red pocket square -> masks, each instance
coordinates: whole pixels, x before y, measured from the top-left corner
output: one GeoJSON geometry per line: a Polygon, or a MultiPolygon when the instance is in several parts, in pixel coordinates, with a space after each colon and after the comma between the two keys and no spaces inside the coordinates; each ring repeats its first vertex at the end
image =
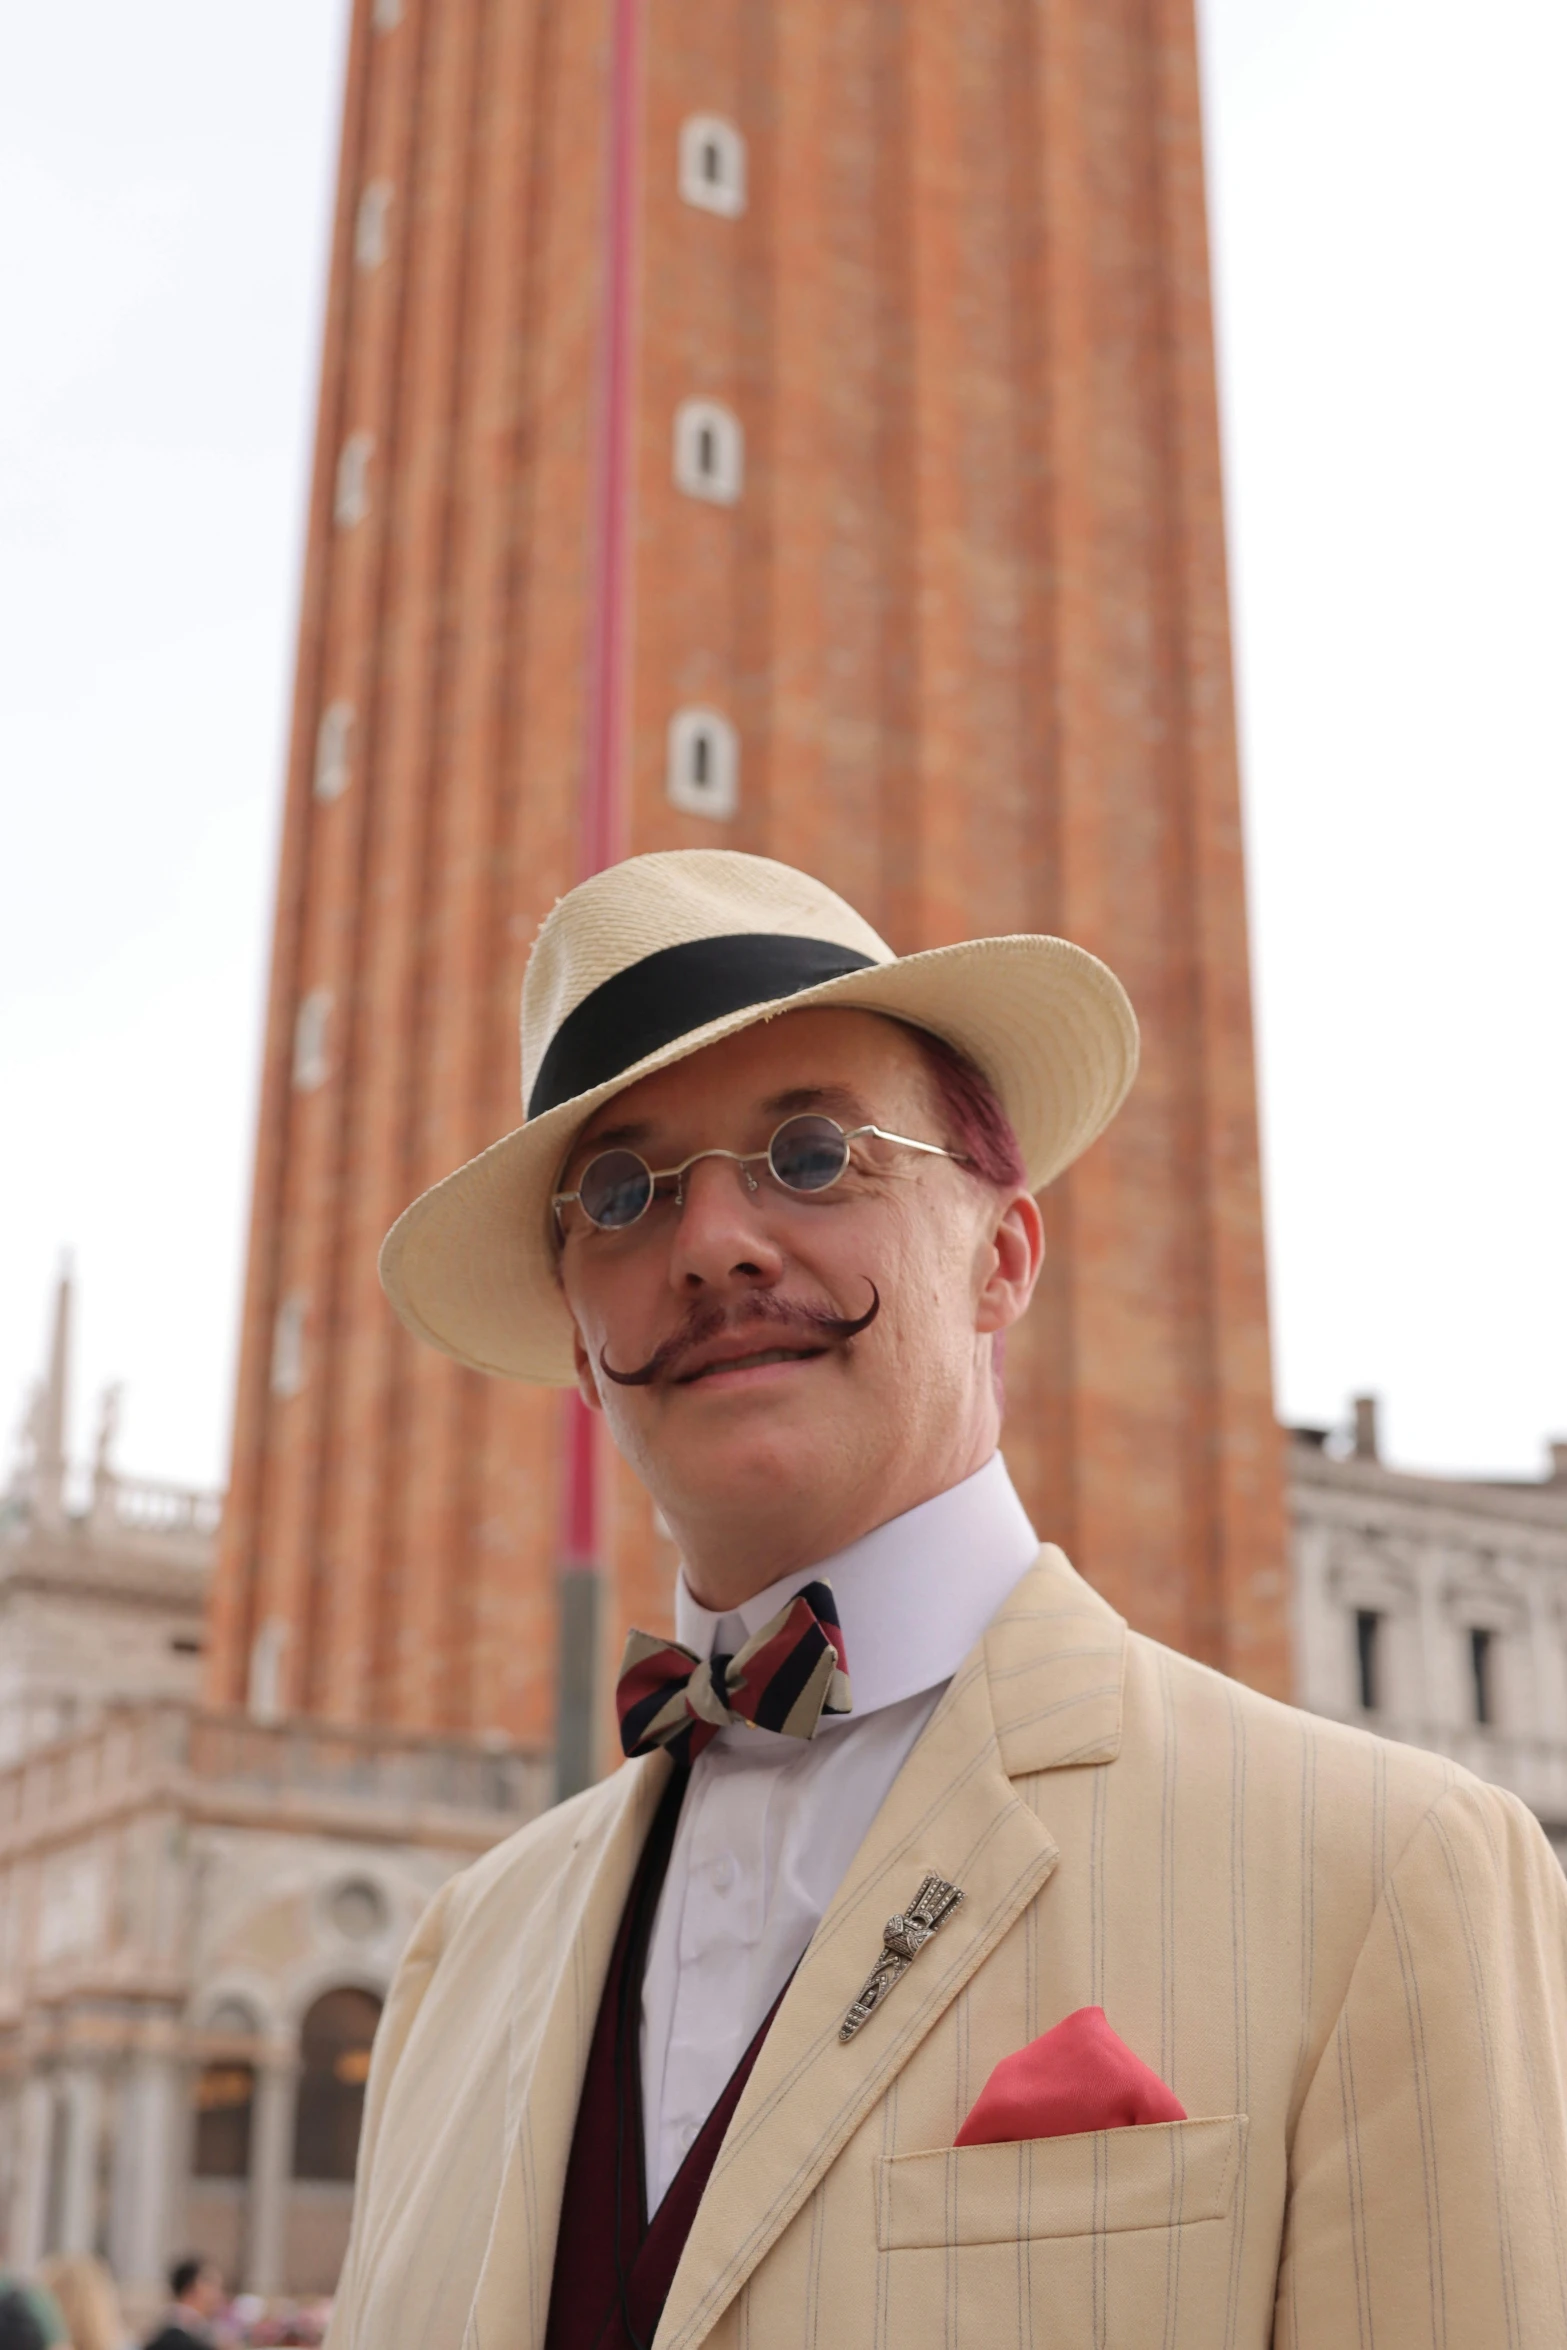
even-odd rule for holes
{"type": "Polygon", "coordinates": [[[1186,2112],[1162,2081],[1114,2032],[1100,2007],[1085,2007],[997,2065],[955,2139],[958,2147],[1072,2134],[1187,2119],[1186,2112]]]}

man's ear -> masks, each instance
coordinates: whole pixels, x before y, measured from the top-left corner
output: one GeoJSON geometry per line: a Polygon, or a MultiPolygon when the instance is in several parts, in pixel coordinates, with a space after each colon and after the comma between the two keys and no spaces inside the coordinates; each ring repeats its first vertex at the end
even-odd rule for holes
{"type": "Polygon", "coordinates": [[[595,1380],[592,1362],[579,1333],[574,1326],[573,1337],[574,1361],[578,1391],[585,1405],[595,1412],[602,1412],[602,1400],[595,1380]]]}
{"type": "Polygon", "coordinates": [[[1020,1189],[1007,1200],[992,1234],[990,1258],[976,1303],[976,1330],[981,1333],[1002,1332],[1021,1318],[1032,1298],[1043,1265],[1045,1250],[1043,1223],[1037,1201],[1031,1193],[1020,1189]]]}

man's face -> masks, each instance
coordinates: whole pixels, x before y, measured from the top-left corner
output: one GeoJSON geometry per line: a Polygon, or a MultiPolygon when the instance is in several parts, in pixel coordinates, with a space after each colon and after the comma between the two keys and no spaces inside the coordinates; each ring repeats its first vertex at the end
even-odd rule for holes
{"type": "Polygon", "coordinates": [[[219,2313],[224,2305],[225,2293],[222,2272],[213,2264],[201,2269],[187,2296],[188,2303],[204,2317],[210,2318],[219,2313]]]}
{"type": "MultiPolygon", "coordinates": [[[[732,1160],[704,1159],[685,1174],[683,1208],[664,1198],[627,1231],[597,1232],[569,1210],[560,1274],[577,1330],[578,1376],[586,1399],[604,1412],[617,1445],[659,1502],[690,1565],[704,1534],[769,1550],[779,1511],[796,1524],[806,1564],[979,1466],[996,1441],[991,1336],[1023,1310],[1037,1270],[1037,1211],[1028,1196],[996,1193],[950,1161],[865,1140],[839,1183],[813,1196],[791,1197],[758,1165],[754,1190],[732,1160]],[[826,1336],[811,1315],[858,1319],[879,1296],[881,1309],[868,1329],[848,1342],[826,1336]],[[676,1342],[666,1368],[646,1385],[620,1386],[606,1373],[643,1367],[666,1342],[676,1342]]],[[[657,1171],[710,1147],[760,1153],[784,1118],[824,1112],[846,1130],[868,1123],[926,1142],[945,1143],[935,1091],[914,1038],[895,1023],[861,1011],[805,1010],[747,1030],[619,1094],[589,1121],[567,1160],[561,1187],[569,1190],[596,1150],[629,1147],[657,1171]]]]}

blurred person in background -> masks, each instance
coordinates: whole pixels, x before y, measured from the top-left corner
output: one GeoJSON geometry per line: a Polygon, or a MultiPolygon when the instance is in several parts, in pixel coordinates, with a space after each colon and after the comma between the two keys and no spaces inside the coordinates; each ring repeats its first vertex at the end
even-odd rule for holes
{"type": "Polygon", "coordinates": [[[217,2264],[198,2255],[186,2255],[172,2264],[168,2278],[173,2301],[157,2330],[149,2337],[144,2350],[210,2350],[217,2340],[213,2322],[222,2309],[226,2298],[223,2277],[217,2264]]]}
{"type": "Polygon", "coordinates": [[[40,2264],[39,2280],[56,2302],[64,2321],[64,2337],[74,2350],[122,2350],[128,2335],[112,2275],[104,2262],[90,2254],[53,2255],[40,2264]]]}
{"type": "Polygon", "coordinates": [[[28,2350],[35,2338],[30,2327],[35,2325],[41,2350],[71,2350],[68,2324],[51,2291],[43,2281],[21,2278],[0,2268],[0,2350],[28,2350]]]}
{"type": "Polygon", "coordinates": [[[40,2297],[30,2289],[14,2282],[0,2283],[0,2350],[54,2350],[54,2345],[64,2341],[64,2336],[52,2334],[39,2314],[37,2304],[40,2297]]]}

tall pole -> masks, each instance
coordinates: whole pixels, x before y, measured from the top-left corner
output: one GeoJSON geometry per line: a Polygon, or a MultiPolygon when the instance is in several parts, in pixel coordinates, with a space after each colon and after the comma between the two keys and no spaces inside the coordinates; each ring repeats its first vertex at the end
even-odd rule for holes
{"type": "MultiPolygon", "coordinates": [[[[638,116],[641,0],[610,0],[609,100],[594,484],[594,593],[589,622],[584,758],[579,833],[579,877],[586,878],[623,854],[622,781],[628,718],[638,116]]],[[[557,1733],[557,1793],[561,1799],[577,1792],[594,1778],[597,1665],[603,1581],[599,1421],[575,1393],[565,1404],[557,1733]]]]}

